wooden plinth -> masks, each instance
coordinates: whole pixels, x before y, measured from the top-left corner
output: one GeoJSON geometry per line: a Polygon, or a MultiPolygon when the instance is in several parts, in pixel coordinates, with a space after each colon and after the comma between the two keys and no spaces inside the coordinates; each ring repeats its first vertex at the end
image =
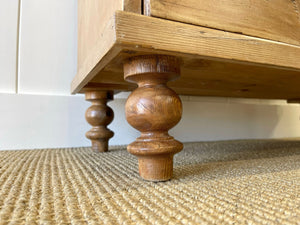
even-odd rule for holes
{"type": "Polygon", "coordinates": [[[91,140],[92,144],[92,149],[96,152],[104,152],[108,151],[108,142],[111,137],[113,137],[114,133],[106,127],[113,121],[114,115],[113,111],[107,104],[108,101],[113,100],[113,91],[86,91],[85,94],[85,99],[93,104],[87,110],[85,116],[88,123],[93,126],[91,130],[86,133],[86,137],[91,140]]]}
{"type": "Polygon", "coordinates": [[[126,118],[129,124],[141,132],[141,136],[134,142],[127,146],[127,150],[138,157],[139,163],[139,172],[142,178],[152,181],[163,181],[168,180],[172,177],[173,165],[173,155],[182,150],[183,145],[168,134],[168,130],[175,126],[181,120],[182,110],[182,104],[180,99],[174,91],[167,87],[167,82],[175,79],[180,76],[180,67],[179,62],[176,57],[159,55],[148,55],[146,56],[140,56],[131,58],[124,63],[124,72],[125,80],[139,84],[138,88],[132,92],[126,103],[126,118]]]}

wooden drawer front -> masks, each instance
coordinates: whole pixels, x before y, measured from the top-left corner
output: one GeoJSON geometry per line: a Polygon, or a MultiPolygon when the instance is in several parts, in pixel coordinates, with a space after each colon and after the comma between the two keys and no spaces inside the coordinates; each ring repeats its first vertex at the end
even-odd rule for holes
{"type": "Polygon", "coordinates": [[[145,14],[156,17],[164,18],[207,27],[219,29],[232,32],[242,33],[248,35],[293,44],[300,45],[300,0],[145,0],[145,14]]]}

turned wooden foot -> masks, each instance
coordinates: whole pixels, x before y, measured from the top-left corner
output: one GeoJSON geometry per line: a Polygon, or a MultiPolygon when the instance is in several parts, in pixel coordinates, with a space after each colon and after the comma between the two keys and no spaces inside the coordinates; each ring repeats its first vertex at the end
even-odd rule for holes
{"type": "Polygon", "coordinates": [[[180,67],[179,62],[176,57],[157,55],[147,56],[141,56],[133,57],[124,63],[124,72],[125,80],[137,83],[138,87],[129,97],[126,103],[126,118],[129,124],[141,132],[141,136],[134,142],[127,146],[127,150],[138,157],[139,165],[139,172],[141,177],[147,180],[154,181],[163,181],[168,180],[172,177],[173,167],[173,155],[182,150],[183,145],[168,134],[168,130],[175,126],[181,120],[182,110],[182,104],[180,99],[174,91],[167,87],[167,82],[175,79],[180,76],[180,67]]]}
{"type": "Polygon", "coordinates": [[[93,104],[87,110],[85,114],[86,119],[89,124],[93,126],[91,130],[86,133],[86,137],[91,140],[92,144],[92,149],[96,152],[104,152],[108,151],[108,142],[111,137],[113,137],[114,133],[106,127],[113,121],[114,115],[113,111],[107,104],[108,101],[113,100],[113,91],[86,91],[85,94],[85,99],[93,104]]]}

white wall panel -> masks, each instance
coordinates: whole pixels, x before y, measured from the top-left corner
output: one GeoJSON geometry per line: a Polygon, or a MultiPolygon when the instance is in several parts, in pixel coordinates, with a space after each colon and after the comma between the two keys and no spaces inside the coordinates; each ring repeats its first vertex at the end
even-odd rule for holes
{"type": "MultiPolygon", "coordinates": [[[[36,95],[17,94],[0,94],[0,146],[0,150],[24,149],[47,148],[86,146],[90,146],[90,141],[85,138],[85,134],[91,127],[85,120],[85,111],[92,104],[84,100],[84,95],[70,96],[36,95]]],[[[115,132],[115,136],[111,139],[110,143],[116,145],[129,143],[137,137],[138,132],[128,125],[125,118],[124,109],[125,99],[118,99],[108,104],[114,109],[115,117],[113,123],[108,127],[115,132]]]]}
{"type": "MultiPolygon", "coordinates": [[[[85,101],[83,95],[71,96],[30,95],[0,94],[0,150],[67,147],[86,146],[90,146],[90,141],[85,138],[85,134],[91,127],[85,120],[84,115],[86,110],[91,104],[85,101]]],[[[222,99],[212,98],[194,98],[184,97],[183,105],[184,107],[182,121],[169,133],[182,142],[239,139],[258,139],[275,138],[300,137],[300,108],[298,105],[255,103],[256,104],[231,103],[226,98],[222,99]]],[[[126,122],[124,109],[125,99],[117,99],[109,103],[115,113],[115,119],[108,127],[114,131],[115,135],[110,141],[110,145],[118,145],[127,144],[135,140],[139,133],[131,127],[126,122]]]]}
{"type": "Polygon", "coordinates": [[[19,93],[53,94],[62,95],[70,93],[70,83],[76,73],[77,47],[77,1],[71,0],[22,0],[21,5],[20,40],[19,71],[19,93]]]}
{"type": "Polygon", "coordinates": [[[260,139],[279,138],[300,137],[300,106],[296,104],[295,105],[272,101],[268,102],[266,101],[254,100],[249,101],[244,99],[244,103],[241,102],[235,103],[235,100],[230,98],[226,102],[224,98],[217,102],[215,97],[210,99],[205,97],[202,102],[200,98],[196,99],[193,98],[183,101],[183,116],[181,121],[170,133],[183,142],[200,141],[213,141],[220,140],[243,139],[260,139]]]}
{"type": "Polygon", "coordinates": [[[16,89],[16,73],[17,53],[17,49],[18,15],[18,8],[19,0],[0,0],[0,92],[5,93],[15,93],[16,89]]]}

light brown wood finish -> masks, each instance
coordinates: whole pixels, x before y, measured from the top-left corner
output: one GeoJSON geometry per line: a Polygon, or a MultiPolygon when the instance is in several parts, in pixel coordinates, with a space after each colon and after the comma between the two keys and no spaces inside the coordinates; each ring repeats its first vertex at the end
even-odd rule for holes
{"type": "Polygon", "coordinates": [[[114,15],[117,10],[124,10],[141,14],[141,0],[78,0],[78,64],[77,73],[74,82],[78,83],[82,82],[86,84],[89,80],[89,78],[95,75],[100,71],[94,70],[95,66],[102,69],[105,63],[107,63],[119,53],[119,50],[113,47],[116,41],[114,25],[114,15]],[[100,60],[104,57],[105,55],[105,60],[100,60]]]}
{"type": "Polygon", "coordinates": [[[175,126],[180,121],[182,113],[182,103],[176,93],[167,87],[166,83],[179,77],[180,73],[180,65],[177,57],[157,55],[152,55],[148,56],[141,56],[130,58],[124,65],[124,76],[127,81],[138,83],[138,88],[129,96],[125,106],[126,112],[126,118],[129,124],[141,132],[141,136],[134,142],[127,146],[129,152],[137,156],[139,161],[139,171],[142,178],[152,181],[162,181],[171,179],[173,168],[173,155],[182,149],[183,145],[168,134],[168,130],[175,126]]]}
{"type": "Polygon", "coordinates": [[[122,10],[122,0],[87,0],[78,0],[78,72],[85,73],[90,72],[90,71],[110,48],[114,42],[113,33],[110,27],[112,23],[112,19],[115,11],[118,10],[122,10]],[[109,38],[102,38],[109,35],[109,38]]]}
{"type": "Polygon", "coordinates": [[[132,12],[140,14],[142,14],[142,0],[124,0],[124,11],[132,12]]]}
{"type": "MultiPolygon", "coordinates": [[[[271,28],[279,21],[285,20],[286,27],[273,28],[268,37],[264,32],[268,28],[261,26],[262,21],[257,22],[260,26],[256,35],[251,33],[253,26],[246,28],[246,33],[253,36],[265,37],[264,39],[197,26],[119,11],[114,15],[115,10],[122,9],[122,5],[119,0],[87,1],[81,0],[79,22],[79,52],[78,73],[72,83],[72,93],[86,92],[86,99],[92,101],[92,106],[87,112],[87,119],[93,127],[86,135],[93,141],[93,148],[98,151],[105,151],[108,147],[108,139],[114,134],[106,128],[113,118],[111,109],[106,106],[106,98],[112,95],[96,90],[134,90],[134,85],[126,84],[122,79],[124,61],[124,71],[126,80],[137,83],[139,87],[130,95],[126,104],[126,116],[128,121],[132,126],[141,131],[141,137],[128,146],[128,151],[138,156],[140,174],[145,179],[155,181],[167,180],[171,178],[173,165],[173,155],[182,149],[182,144],[169,136],[168,131],[180,121],[182,108],[180,100],[175,92],[166,86],[167,82],[172,80],[179,76],[180,66],[182,73],[182,79],[170,83],[170,86],[180,94],[196,95],[286,99],[295,100],[300,99],[299,87],[300,83],[300,64],[299,29],[295,30],[298,24],[291,15],[289,6],[285,13],[281,8],[278,15],[284,14],[282,18],[276,18],[269,24],[271,28]],[[271,41],[266,39],[279,40],[286,43],[271,41]]],[[[151,15],[153,7],[151,3],[157,0],[144,0],[148,7],[144,10],[151,15]]],[[[283,0],[274,0],[275,5],[279,2],[284,5],[283,0]]],[[[130,10],[135,11],[138,7],[134,4],[130,10]]],[[[266,21],[268,17],[266,13],[261,19],[266,21]]],[[[299,2],[295,0],[293,3],[296,7],[299,2]]],[[[254,19],[249,17],[250,22],[254,19]]]]}
{"type": "Polygon", "coordinates": [[[114,115],[113,111],[107,104],[108,101],[113,100],[113,91],[106,91],[100,90],[102,91],[86,91],[85,96],[86,100],[91,102],[93,104],[87,110],[85,116],[88,123],[93,126],[91,130],[86,133],[86,137],[92,141],[92,149],[96,152],[104,152],[108,151],[108,142],[111,137],[113,137],[114,133],[106,127],[112,122],[114,115]]]}
{"type": "MultiPolygon", "coordinates": [[[[110,90],[114,90],[114,94],[116,94],[122,91],[130,91],[132,90],[137,86],[129,83],[124,81],[120,83],[115,83],[109,82],[111,83],[99,82],[90,82],[81,89],[80,93],[84,93],[92,91],[98,91],[105,90],[103,91],[110,90]]],[[[123,70],[122,73],[123,75],[123,70]]]]}
{"type": "Polygon", "coordinates": [[[274,0],[270,1],[266,0],[211,0],[207,1],[191,0],[146,0],[145,3],[146,15],[168,19],[222,30],[240,33],[252,36],[293,44],[300,45],[300,0],[274,0]]]}
{"type": "Polygon", "coordinates": [[[242,35],[205,28],[169,21],[123,12],[117,12],[114,25],[116,41],[111,49],[100,61],[90,73],[78,76],[73,80],[72,87],[73,93],[80,92],[88,82],[109,85],[121,85],[120,90],[132,90],[135,86],[130,86],[123,81],[123,59],[137,55],[158,53],[178,56],[182,62],[181,79],[169,84],[177,93],[188,95],[221,96],[255,98],[282,99],[291,99],[300,98],[298,88],[300,84],[300,47],[257,38],[253,38],[242,35]],[[112,57],[109,52],[114,52],[112,57]]]}
{"type": "MultiPolygon", "coordinates": [[[[225,62],[203,59],[184,58],[181,63],[181,76],[178,80],[170,82],[168,85],[179,94],[186,95],[214,96],[227,97],[259,98],[270,99],[290,99],[299,98],[300,72],[288,70],[281,70],[272,68],[225,62]]],[[[122,85],[126,86],[126,83],[123,79],[123,64],[118,60],[116,60],[111,62],[101,73],[90,81],[99,85],[107,83],[122,85]]],[[[131,55],[125,54],[119,57],[125,60],[131,55]]],[[[126,90],[132,90],[136,87],[132,85],[126,90]]]]}
{"type": "Polygon", "coordinates": [[[129,50],[137,52],[145,52],[158,53],[167,52],[175,56],[186,57],[190,56],[195,59],[204,58],[232,62],[238,62],[252,65],[259,64],[265,67],[285,68],[300,70],[300,65],[299,61],[300,55],[300,46],[285,44],[278,42],[227,32],[186,24],[124,12],[117,12],[115,20],[116,43],[124,50],[129,50]]]}

